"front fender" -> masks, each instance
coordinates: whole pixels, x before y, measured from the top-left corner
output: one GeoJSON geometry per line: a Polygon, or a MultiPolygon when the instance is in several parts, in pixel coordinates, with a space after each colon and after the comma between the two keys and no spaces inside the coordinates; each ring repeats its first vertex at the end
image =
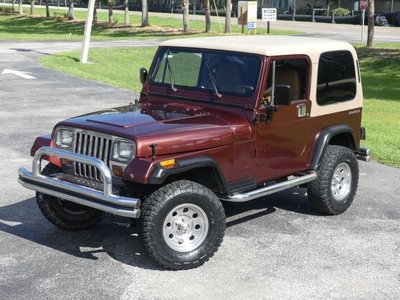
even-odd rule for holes
{"type": "Polygon", "coordinates": [[[210,167],[215,173],[218,186],[221,191],[225,192],[228,190],[226,184],[223,174],[215,161],[210,157],[206,155],[203,155],[190,158],[177,158],[173,168],[165,168],[160,165],[160,160],[154,161],[138,159],[134,159],[127,167],[124,172],[123,180],[128,181],[136,182],[144,184],[150,184],[159,185],[164,183],[169,176],[182,173],[199,168],[210,167]]]}
{"type": "MultiPolygon", "coordinates": [[[[40,136],[36,138],[31,148],[30,155],[33,157],[39,148],[44,147],[44,146],[55,147],[54,142],[51,137],[51,133],[46,135],[40,136]]],[[[56,157],[51,157],[46,155],[42,157],[44,158],[43,159],[47,160],[57,166],[61,167],[61,161],[60,159],[56,157]]]]}

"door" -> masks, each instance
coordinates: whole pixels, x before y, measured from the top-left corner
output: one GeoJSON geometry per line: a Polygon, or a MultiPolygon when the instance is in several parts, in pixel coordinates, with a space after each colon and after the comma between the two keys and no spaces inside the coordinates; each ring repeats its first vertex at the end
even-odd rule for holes
{"type": "Polygon", "coordinates": [[[289,169],[296,169],[306,148],[308,137],[309,112],[311,107],[309,98],[311,66],[309,61],[306,57],[302,58],[297,58],[280,59],[270,59],[267,80],[265,84],[263,102],[264,107],[273,104],[277,106],[278,110],[271,113],[269,118],[265,120],[261,120],[255,125],[256,137],[256,164],[264,169],[274,170],[273,176],[278,177],[290,173],[289,169]]]}

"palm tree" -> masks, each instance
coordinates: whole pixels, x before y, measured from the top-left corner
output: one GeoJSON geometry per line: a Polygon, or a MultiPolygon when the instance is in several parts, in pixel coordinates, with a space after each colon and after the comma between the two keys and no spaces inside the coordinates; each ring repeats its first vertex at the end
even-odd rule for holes
{"type": "Polygon", "coordinates": [[[93,13],[93,23],[97,23],[98,21],[97,13],[96,2],[95,3],[93,13]]]}
{"type": "Polygon", "coordinates": [[[231,0],[226,0],[226,10],[225,27],[225,33],[230,33],[231,31],[231,8],[232,4],[231,0]]]}
{"type": "Polygon", "coordinates": [[[367,45],[369,48],[373,48],[374,46],[374,21],[375,23],[374,17],[375,13],[374,4],[374,0],[368,0],[368,32],[367,45]]]}
{"type": "Polygon", "coordinates": [[[183,4],[182,8],[183,12],[183,30],[186,34],[189,30],[188,18],[189,8],[189,0],[183,0],[183,4]]]}
{"type": "Polygon", "coordinates": [[[148,1],[146,0],[142,0],[142,23],[141,25],[142,27],[149,26],[148,15],[148,1]]]}
{"type": "Polygon", "coordinates": [[[19,3],[19,14],[20,16],[23,15],[23,11],[22,0],[20,0],[19,3]]]}
{"type": "Polygon", "coordinates": [[[127,26],[129,25],[129,8],[128,3],[129,5],[128,1],[130,0],[124,0],[125,13],[124,18],[124,25],[127,26]]]}
{"type": "Polygon", "coordinates": [[[206,33],[210,32],[211,27],[210,12],[210,0],[204,0],[203,3],[205,11],[205,31],[206,33]]]}
{"type": "Polygon", "coordinates": [[[109,22],[108,20],[109,25],[112,25],[113,23],[113,10],[112,6],[113,4],[113,0],[107,0],[108,8],[108,12],[109,12],[108,16],[109,22]]]}
{"type": "Polygon", "coordinates": [[[30,9],[30,15],[33,16],[34,14],[35,0],[31,0],[30,9]]]}
{"type": "Polygon", "coordinates": [[[69,20],[73,20],[75,19],[74,16],[74,0],[68,0],[68,8],[67,17],[69,20]]]}
{"type": "Polygon", "coordinates": [[[49,0],[45,0],[46,13],[46,17],[49,18],[50,17],[49,4],[49,0]]]}

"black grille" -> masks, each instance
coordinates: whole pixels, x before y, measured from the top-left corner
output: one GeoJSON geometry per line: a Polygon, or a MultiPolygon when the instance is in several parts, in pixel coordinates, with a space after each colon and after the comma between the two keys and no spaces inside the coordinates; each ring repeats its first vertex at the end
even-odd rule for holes
{"type": "MultiPolygon", "coordinates": [[[[112,137],[106,137],[97,135],[91,132],[76,132],[75,137],[74,152],[77,153],[97,158],[101,160],[109,167],[109,160],[111,153],[112,141],[112,137]]],[[[74,161],[74,169],[75,175],[82,177],[98,181],[103,181],[100,171],[95,167],[80,163],[74,161]]]]}

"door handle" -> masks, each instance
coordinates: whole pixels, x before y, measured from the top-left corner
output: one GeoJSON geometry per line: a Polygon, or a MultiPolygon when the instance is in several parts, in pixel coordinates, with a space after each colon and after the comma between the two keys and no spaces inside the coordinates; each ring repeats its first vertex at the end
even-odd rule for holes
{"type": "Polygon", "coordinates": [[[300,118],[305,117],[307,114],[306,104],[298,104],[297,107],[297,116],[300,118]]]}

